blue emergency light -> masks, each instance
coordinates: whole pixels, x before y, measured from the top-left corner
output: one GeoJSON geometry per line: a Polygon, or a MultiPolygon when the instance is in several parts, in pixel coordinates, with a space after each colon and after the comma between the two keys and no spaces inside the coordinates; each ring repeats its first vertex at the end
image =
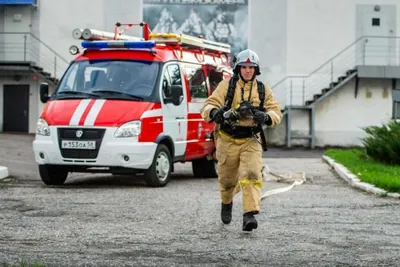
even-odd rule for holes
{"type": "Polygon", "coordinates": [[[81,45],[82,45],[83,48],[95,49],[110,48],[132,48],[141,49],[141,48],[145,49],[149,49],[154,47],[155,45],[155,41],[126,41],[112,40],[108,41],[83,41],[81,45]]]}

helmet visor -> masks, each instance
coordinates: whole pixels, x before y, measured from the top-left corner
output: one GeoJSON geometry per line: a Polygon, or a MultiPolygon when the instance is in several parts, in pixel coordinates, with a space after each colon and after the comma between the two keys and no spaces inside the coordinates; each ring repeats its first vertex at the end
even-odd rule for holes
{"type": "Polygon", "coordinates": [[[242,63],[237,64],[240,66],[250,66],[257,67],[257,64],[252,62],[244,62],[242,63]]]}

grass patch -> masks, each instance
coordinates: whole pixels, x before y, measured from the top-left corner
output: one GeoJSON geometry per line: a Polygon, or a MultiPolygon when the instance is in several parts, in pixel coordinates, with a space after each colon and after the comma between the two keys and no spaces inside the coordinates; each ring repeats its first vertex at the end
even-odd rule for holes
{"type": "Polygon", "coordinates": [[[2,267],[46,267],[46,265],[45,264],[36,262],[32,263],[28,263],[28,261],[24,259],[21,259],[20,263],[18,264],[14,264],[8,265],[6,264],[0,265],[2,267]]]}
{"type": "Polygon", "coordinates": [[[324,154],[330,157],[339,163],[343,165],[354,174],[362,181],[373,185],[377,187],[388,191],[389,192],[395,192],[400,193],[400,165],[390,165],[378,162],[374,160],[365,153],[363,149],[328,149],[324,154]]]}

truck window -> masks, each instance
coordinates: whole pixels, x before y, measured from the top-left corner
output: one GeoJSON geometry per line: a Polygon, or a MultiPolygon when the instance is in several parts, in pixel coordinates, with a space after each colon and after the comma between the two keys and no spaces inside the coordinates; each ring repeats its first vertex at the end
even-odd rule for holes
{"type": "MultiPolygon", "coordinates": [[[[151,61],[147,62],[143,61],[123,60],[83,60],[74,62],[67,71],[65,78],[60,81],[56,94],[63,91],[74,91],[89,92],[103,90],[110,90],[135,95],[143,98],[152,102],[153,93],[156,87],[156,83],[159,72],[160,63],[151,61]]],[[[114,99],[117,96],[113,95],[114,99]]]]}
{"type": "Polygon", "coordinates": [[[167,67],[167,70],[171,78],[171,85],[182,85],[182,81],[181,76],[180,69],[178,64],[172,64],[167,67]]]}
{"type": "Polygon", "coordinates": [[[163,98],[167,98],[171,97],[171,79],[168,73],[168,71],[165,71],[162,78],[162,86],[163,98]]]}
{"type": "Polygon", "coordinates": [[[219,72],[214,69],[210,69],[209,68],[208,73],[210,88],[210,93],[212,94],[217,87],[219,83],[223,80],[223,73],[221,72],[219,72]]]}
{"type": "Polygon", "coordinates": [[[92,67],[88,67],[86,68],[85,69],[85,89],[89,89],[93,87],[98,83],[102,80],[101,79],[106,77],[107,73],[107,68],[100,68],[92,67]]]}
{"type": "Polygon", "coordinates": [[[78,69],[78,66],[73,66],[70,71],[69,74],[66,79],[66,86],[70,87],[68,88],[72,88],[74,87],[75,79],[76,78],[74,78],[78,69]]]}
{"type": "Polygon", "coordinates": [[[171,86],[174,85],[182,85],[182,80],[179,65],[177,64],[171,64],[166,67],[166,71],[164,71],[162,78],[162,87],[163,97],[166,98],[171,97],[171,86]]]}
{"type": "Polygon", "coordinates": [[[191,65],[189,65],[189,64],[185,66],[186,73],[188,77],[190,91],[190,95],[192,99],[204,99],[208,97],[208,95],[205,76],[203,70],[201,66],[191,65]]]}

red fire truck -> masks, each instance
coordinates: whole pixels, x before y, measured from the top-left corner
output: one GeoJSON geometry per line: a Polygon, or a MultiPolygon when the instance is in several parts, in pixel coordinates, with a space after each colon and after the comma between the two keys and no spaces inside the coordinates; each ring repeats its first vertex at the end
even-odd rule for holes
{"type": "Polygon", "coordinates": [[[200,117],[200,108],[222,79],[230,79],[232,72],[230,61],[230,46],[183,34],[151,33],[146,23],[132,24],[117,24],[114,33],[88,29],[75,29],[72,36],[82,40],[81,47],[71,46],[70,53],[76,56],[65,72],[54,92],[50,96],[48,84],[44,83],[40,84],[40,98],[45,105],[37,123],[36,137],[33,143],[34,154],[42,181],[47,185],[63,185],[69,173],[76,172],[103,172],[115,174],[131,174],[142,173],[147,185],[155,187],[165,186],[169,181],[175,163],[191,162],[194,177],[217,177],[217,167],[214,155],[215,149],[212,136],[214,125],[206,122],[200,117]],[[134,26],[141,26],[143,31],[143,37],[123,35],[125,31],[134,26]]]}

